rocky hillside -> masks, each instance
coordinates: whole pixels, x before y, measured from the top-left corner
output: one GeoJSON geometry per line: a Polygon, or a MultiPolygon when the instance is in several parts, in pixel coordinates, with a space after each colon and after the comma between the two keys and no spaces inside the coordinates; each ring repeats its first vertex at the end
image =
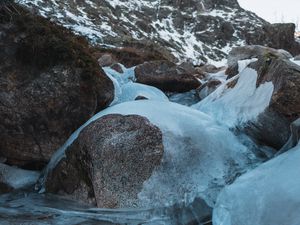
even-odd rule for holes
{"type": "Polygon", "coordinates": [[[90,0],[85,1],[79,0],[69,0],[63,1],[51,0],[47,1],[39,0],[20,0],[19,2],[36,10],[41,14],[75,31],[86,36],[95,43],[104,44],[107,46],[129,46],[135,44],[153,42],[162,47],[166,47],[178,59],[190,59],[197,64],[207,60],[210,62],[219,61],[225,59],[231,47],[245,44],[248,37],[268,23],[254,14],[241,8],[236,0],[181,0],[177,1],[163,0],[102,0],[104,1],[90,0]]]}

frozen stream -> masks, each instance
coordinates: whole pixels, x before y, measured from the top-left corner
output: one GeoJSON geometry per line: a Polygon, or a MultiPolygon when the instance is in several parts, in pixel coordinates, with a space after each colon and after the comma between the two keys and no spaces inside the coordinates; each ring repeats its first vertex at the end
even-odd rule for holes
{"type": "Polygon", "coordinates": [[[21,192],[0,196],[0,224],[52,224],[177,224],[187,224],[193,222],[200,224],[210,224],[209,216],[220,192],[226,185],[230,184],[240,175],[261,164],[261,160],[256,158],[254,150],[260,151],[250,140],[242,136],[237,136],[233,133],[232,129],[256,118],[269,104],[273,89],[272,83],[266,83],[256,88],[257,73],[251,69],[245,69],[244,65],[240,70],[240,74],[231,79],[239,79],[234,88],[229,88],[229,84],[233,80],[222,80],[221,86],[214,92],[202,101],[190,107],[170,102],[165,94],[156,88],[135,83],[133,68],[127,69],[123,67],[124,73],[120,74],[108,68],[104,69],[113,82],[115,87],[115,98],[110,107],[98,113],[78,129],[53,156],[37,186],[41,194],[21,192]],[[49,171],[65,156],[65,150],[76,139],[83,128],[93,121],[105,115],[114,113],[129,115],[135,114],[146,117],[162,131],[163,135],[164,153],[162,165],[154,171],[151,177],[145,182],[142,190],[138,195],[140,202],[138,209],[122,209],[118,210],[96,209],[67,200],[57,196],[43,194],[43,185],[49,171]],[[150,99],[134,101],[138,96],[150,99]]]}

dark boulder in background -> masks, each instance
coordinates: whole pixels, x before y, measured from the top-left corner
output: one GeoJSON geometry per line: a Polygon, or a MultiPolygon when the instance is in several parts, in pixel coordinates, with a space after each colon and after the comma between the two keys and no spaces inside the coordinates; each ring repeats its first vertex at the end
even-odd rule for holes
{"type": "Polygon", "coordinates": [[[182,65],[176,66],[175,64],[168,61],[150,61],[137,66],[135,69],[136,82],[156,87],[166,92],[178,92],[176,93],[186,92],[197,88],[201,86],[201,84],[198,80],[194,75],[195,71],[194,68],[186,67],[182,65]]]}
{"type": "Polygon", "coordinates": [[[246,37],[246,43],[250,45],[256,45],[254,44],[264,45],[272,48],[279,49],[283,49],[287,51],[288,51],[294,55],[296,55],[300,54],[300,43],[295,40],[295,24],[291,23],[276,23],[274,24],[266,24],[256,31],[257,32],[247,34],[246,37]]]}
{"type": "Polygon", "coordinates": [[[39,16],[31,14],[14,3],[9,3],[0,6],[0,121],[0,157],[6,158],[6,163],[21,166],[25,168],[39,169],[49,160],[52,155],[78,127],[98,111],[108,106],[114,96],[113,84],[101,69],[92,55],[89,45],[84,39],[76,36],[70,31],[39,16]]]}
{"type": "Polygon", "coordinates": [[[227,60],[228,67],[227,68],[226,73],[230,79],[233,76],[238,74],[238,61],[241,60],[257,58],[267,58],[269,54],[270,55],[273,55],[279,58],[285,59],[289,59],[293,57],[290,53],[284,50],[280,50],[272,48],[259,45],[247,45],[249,46],[236,47],[232,49],[229,53],[227,60]]]}

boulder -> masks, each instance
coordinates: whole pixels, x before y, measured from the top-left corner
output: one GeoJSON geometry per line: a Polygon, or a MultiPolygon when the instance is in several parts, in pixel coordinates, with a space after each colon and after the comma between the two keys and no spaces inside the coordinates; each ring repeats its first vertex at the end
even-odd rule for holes
{"type": "Polygon", "coordinates": [[[198,88],[201,84],[194,75],[190,73],[190,69],[187,71],[181,66],[177,68],[175,64],[168,61],[150,61],[137,66],[135,69],[136,82],[156,87],[166,92],[179,92],[177,93],[186,92],[198,88]]]}
{"type": "Polygon", "coordinates": [[[0,140],[0,157],[6,158],[8,164],[26,167],[41,167],[46,164],[52,155],[78,127],[98,111],[109,105],[113,98],[114,94],[113,84],[98,65],[97,60],[92,57],[88,43],[83,39],[76,36],[68,30],[56,25],[41,17],[32,14],[12,3],[4,7],[0,6],[0,77],[0,140]]]}
{"type": "Polygon", "coordinates": [[[99,66],[104,67],[111,66],[117,62],[114,60],[112,55],[108,54],[105,54],[101,56],[98,60],[99,66]]]}
{"type": "Polygon", "coordinates": [[[150,123],[146,118],[135,115],[124,116],[117,114],[112,114],[103,117],[93,122],[83,129],[79,136],[71,146],[66,150],[66,156],[47,177],[46,188],[47,192],[63,194],[77,200],[95,204],[99,207],[106,208],[134,207],[137,198],[137,194],[141,191],[144,181],[148,180],[155,169],[161,162],[164,150],[162,140],[162,133],[158,128],[150,123]]]}
{"type": "Polygon", "coordinates": [[[262,115],[260,115],[257,121],[251,124],[250,128],[251,132],[255,131],[256,135],[255,136],[262,142],[278,150],[286,143],[290,135],[290,123],[300,117],[300,66],[288,60],[278,56],[272,54],[259,56],[258,61],[248,65],[258,71],[258,77],[257,86],[266,82],[272,82],[274,86],[274,90],[269,107],[262,115]]]}
{"type": "Polygon", "coordinates": [[[254,44],[264,45],[272,48],[279,49],[283,49],[290,52],[294,55],[296,55],[300,53],[300,45],[295,39],[295,28],[296,28],[294,23],[276,23],[274,24],[264,24],[259,30],[258,28],[256,32],[248,33],[246,36],[246,42],[247,44],[256,45],[254,44]]]}
{"type": "Polygon", "coordinates": [[[289,59],[293,56],[288,52],[284,50],[280,49],[279,50],[271,48],[258,45],[247,45],[249,46],[236,47],[232,49],[229,53],[227,62],[228,66],[226,73],[228,76],[228,78],[230,78],[237,74],[238,74],[238,61],[241,60],[256,58],[265,56],[267,59],[268,55],[273,55],[279,58],[285,59],[289,59]]]}
{"type": "Polygon", "coordinates": [[[116,63],[112,65],[111,64],[110,68],[118,72],[119,73],[124,73],[122,66],[118,63],[116,63]]]}

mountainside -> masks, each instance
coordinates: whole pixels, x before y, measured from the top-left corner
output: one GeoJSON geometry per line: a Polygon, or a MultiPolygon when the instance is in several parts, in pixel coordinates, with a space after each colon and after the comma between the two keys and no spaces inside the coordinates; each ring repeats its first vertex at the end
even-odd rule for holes
{"type": "Polygon", "coordinates": [[[110,45],[118,47],[141,43],[153,42],[162,47],[167,47],[177,59],[182,60],[190,59],[196,64],[207,61],[211,62],[220,61],[226,58],[227,54],[233,46],[238,46],[246,43],[246,38],[268,23],[254,14],[241,8],[236,0],[178,0],[174,1],[168,0],[105,0],[101,1],[93,0],[69,0],[63,1],[51,0],[47,1],[37,0],[19,0],[20,3],[36,10],[42,15],[50,18],[54,21],[59,23],[73,30],[77,33],[87,36],[93,43],[102,44],[109,47],[110,45]]]}

